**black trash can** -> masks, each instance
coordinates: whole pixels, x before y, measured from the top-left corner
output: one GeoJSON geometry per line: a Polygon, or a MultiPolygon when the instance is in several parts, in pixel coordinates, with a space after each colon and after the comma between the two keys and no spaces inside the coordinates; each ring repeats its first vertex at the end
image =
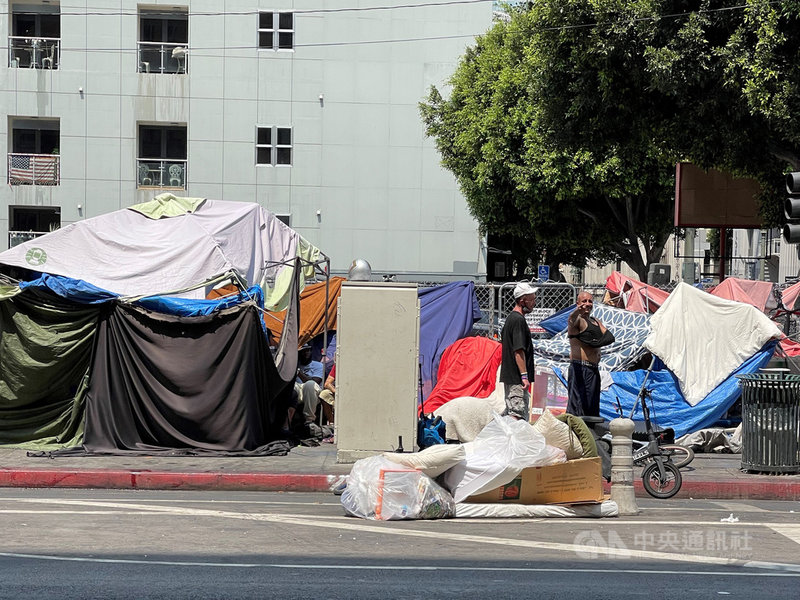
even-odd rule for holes
{"type": "Polygon", "coordinates": [[[737,375],[742,389],[742,470],[777,474],[784,473],[800,473],[800,376],[783,372],[761,373],[737,375]]]}

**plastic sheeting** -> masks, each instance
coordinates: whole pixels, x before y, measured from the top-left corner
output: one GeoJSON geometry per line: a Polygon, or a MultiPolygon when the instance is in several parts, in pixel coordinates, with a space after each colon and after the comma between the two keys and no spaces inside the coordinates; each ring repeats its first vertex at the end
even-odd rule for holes
{"type": "MultiPolygon", "coordinates": [[[[679,383],[673,374],[667,370],[651,372],[646,386],[652,390],[651,418],[660,428],[673,428],[676,437],[705,428],[709,427],[719,420],[741,395],[741,390],[735,375],[755,372],[768,363],[778,342],[774,341],[767,344],[744,362],[700,401],[693,406],[689,404],[681,393],[679,383]]],[[[610,420],[619,416],[616,410],[616,401],[620,401],[623,416],[627,417],[636,400],[647,370],[611,373],[613,384],[601,392],[600,412],[603,418],[610,420]]],[[[636,421],[642,421],[643,417],[640,404],[632,417],[636,421]]]]}
{"type": "Polygon", "coordinates": [[[474,283],[470,281],[458,281],[439,286],[419,289],[418,294],[420,302],[420,355],[423,401],[428,397],[436,384],[441,357],[447,348],[456,341],[470,334],[474,323],[482,317],[474,288],[474,283]]]}

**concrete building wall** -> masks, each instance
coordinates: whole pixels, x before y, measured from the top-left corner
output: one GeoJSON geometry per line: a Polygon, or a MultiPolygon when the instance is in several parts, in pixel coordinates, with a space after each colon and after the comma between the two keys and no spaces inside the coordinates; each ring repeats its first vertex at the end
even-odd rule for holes
{"type": "MultiPolygon", "coordinates": [[[[452,176],[441,167],[433,142],[425,137],[417,106],[432,85],[444,87],[464,49],[491,24],[491,3],[399,7],[426,4],[423,0],[360,0],[351,3],[329,0],[152,1],[141,5],[129,0],[62,0],[59,69],[11,68],[8,58],[0,63],[0,143],[11,153],[11,123],[19,118],[59,120],[61,177],[59,186],[5,185],[0,192],[0,248],[7,247],[10,205],[60,206],[62,225],[146,201],[163,191],[188,196],[258,202],[275,213],[290,215],[291,226],[331,257],[334,272],[346,271],[353,258],[366,258],[376,271],[435,278],[486,276],[477,227],[452,176]],[[138,73],[139,12],[142,7],[172,11],[178,6],[189,14],[187,74],[138,73]],[[141,124],[185,126],[187,138],[186,190],[167,190],[137,187],[138,129],[141,124]],[[294,11],[294,50],[284,51],[258,50],[258,11],[294,11]],[[292,166],[256,165],[256,129],[268,126],[292,128],[292,166]],[[394,4],[399,6],[388,10],[369,10],[394,4]]],[[[38,0],[25,5],[0,1],[0,30],[11,36],[13,11],[42,9],[38,0]]],[[[6,179],[8,161],[3,161],[2,176],[6,179]]]]}

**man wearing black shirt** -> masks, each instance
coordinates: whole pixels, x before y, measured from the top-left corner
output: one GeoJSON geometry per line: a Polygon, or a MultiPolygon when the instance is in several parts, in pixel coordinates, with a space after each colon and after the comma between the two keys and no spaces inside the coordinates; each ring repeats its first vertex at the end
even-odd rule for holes
{"type": "Polygon", "coordinates": [[[508,315],[502,331],[502,351],[500,381],[504,384],[506,409],[504,413],[518,419],[529,420],[530,387],[530,378],[533,374],[534,358],[530,330],[524,315],[531,312],[535,303],[536,289],[527,282],[519,282],[514,289],[515,308],[508,315]]]}

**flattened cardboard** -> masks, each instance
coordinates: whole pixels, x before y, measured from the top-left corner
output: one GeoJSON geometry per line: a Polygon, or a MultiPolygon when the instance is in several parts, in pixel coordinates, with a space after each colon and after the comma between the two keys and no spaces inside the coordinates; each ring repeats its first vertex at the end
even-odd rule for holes
{"type": "Polygon", "coordinates": [[[481,494],[469,497],[464,501],[477,503],[557,504],[587,502],[602,502],[604,497],[601,460],[597,457],[593,458],[577,459],[549,466],[525,468],[512,482],[481,494]]]}

